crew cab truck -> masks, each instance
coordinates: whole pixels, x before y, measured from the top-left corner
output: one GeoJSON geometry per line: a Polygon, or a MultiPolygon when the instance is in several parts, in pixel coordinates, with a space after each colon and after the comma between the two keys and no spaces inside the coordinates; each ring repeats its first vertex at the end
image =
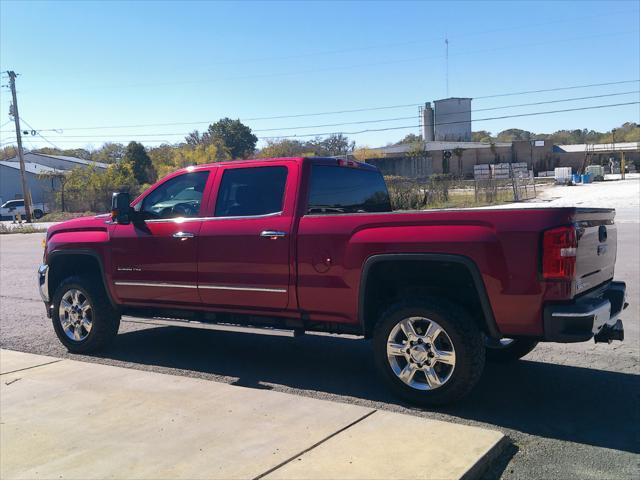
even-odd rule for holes
{"type": "Polygon", "coordinates": [[[216,322],[294,330],[354,334],[372,340],[374,362],[387,385],[406,400],[424,405],[449,403],[467,394],[479,380],[486,358],[501,361],[513,360],[528,354],[538,342],[609,342],[623,339],[623,325],[618,316],[626,306],[624,283],[613,281],[616,252],[614,210],[566,208],[522,209],[484,209],[392,212],[389,195],[380,171],[367,164],[329,158],[281,158],[200,165],[179,170],[156,183],[132,202],[127,193],[115,193],[112,214],[71,220],[48,228],[43,262],[38,271],[39,289],[59,340],[72,352],[90,352],[102,348],[116,335],[122,314],[201,326],[216,322]]]}

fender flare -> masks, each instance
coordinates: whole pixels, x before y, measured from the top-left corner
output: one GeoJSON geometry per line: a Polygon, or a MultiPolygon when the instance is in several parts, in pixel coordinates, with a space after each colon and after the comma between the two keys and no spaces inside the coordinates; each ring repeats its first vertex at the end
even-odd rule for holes
{"type": "Polygon", "coordinates": [[[366,319],[364,318],[366,291],[366,286],[370,269],[375,265],[382,262],[391,261],[425,261],[455,263],[463,265],[469,272],[479,297],[480,304],[483,314],[485,326],[489,336],[497,339],[502,338],[491,306],[483,279],[477,266],[473,260],[465,256],[459,255],[432,253],[396,253],[394,254],[379,254],[368,257],[364,263],[360,280],[359,288],[358,307],[358,319],[360,326],[361,332],[366,335],[366,319]]]}
{"type": "MultiPolygon", "coordinates": [[[[89,249],[63,249],[61,250],[56,250],[48,254],[47,258],[47,262],[51,267],[53,260],[63,256],[89,256],[95,259],[98,265],[99,269],[100,278],[103,284],[104,289],[111,304],[117,310],[118,306],[113,299],[107,284],[105,274],[102,258],[97,252],[89,249]]],[[[53,298],[53,292],[49,292],[51,298],[53,298]]]]}

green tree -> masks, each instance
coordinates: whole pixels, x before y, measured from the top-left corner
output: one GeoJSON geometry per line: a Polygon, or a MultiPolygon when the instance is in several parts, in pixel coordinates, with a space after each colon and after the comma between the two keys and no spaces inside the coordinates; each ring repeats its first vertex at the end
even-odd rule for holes
{"type": "Polygon", "coordinates": [[[0,161],[7,160],[16,157],[18,153],[17,152],[17,147],[13,145],[3,147],[0,151],[0,161]]]}
{"type": "Polygon", "coordinates": [[[482,130],[478,131],[472,132],[472,141],[476,142],[489,143],[490,143],[495,140],[492,136],[490,132],[485,130],[482,130]]]}
{"type": "Polygon", "coordinates": [[[257,155],[261,158],[287,157],[296,156],[333,156],[346,155],[355,150],[355,142],[349,140],[349,138],[341,134],[335,134],[324,138],[320,137],[311,140],[305,141],[291,139],[269,140],[267,144],[257,155]]]}
{"type": "Polygon", "coordinates": [[[342,134],[333,134],[323,139],[317,138],[309,143],[309,146],[313,148],[317,155],[322,156],[332,156],[345,155],[354,150],[355,146],[355,142],[349,140],[349,138],[342,134]]]}
{"type": "Polygon", "coordinates": [[[396,145],[411,144],[419,142],[422,142],[422,136],[411,133],[407,134],[404,138],[394,144],[396,145]]]}
{"type": "Polygon", "coordinates": [[[312,146],[308,145],[308,143],[297,140],[287,139],[283,139],[279,140],[271,140],[267,141],[267,145],[258,152],[257,157],[262,158],[294,157],[299,156],[313,156],[315,153],[312,146]]]}
{"type": "Polygon", "coordinates": [[[226,149],[233,159],[241,159],[250,157],[254,153],[258,139],[252,132],[250,128],[242,123],[240,120],[233,120],[229,118],[224,118],[210,125],[207,131],[201,134],[197,131],[190,133],[184,140],[191,146],[216,144],[218,148],[226,149]]]}
{"type": "Polygon", "coordinates": [[[146,151],[144,146],[138,142],[132,141],[127,146],[122,162],[123,163],[130,166],[136,180],[140,184],[144,184],[149,183],[155,180],[155,174],[151,160],[146,151]]]}
{"type": "Polygon", "coordinates": [[[378,149],[373,149],[364,145],[353,150],[352,154],[355,159],[359,161],[364,162],[369,159],[384,158],[385,155],[383,151],[378,149]]]}
{"type": "Polygon", "coordinates": [[[179,146],[163,145],[153,148],[149,150],[149,155],[152,161],[154,169],[160,178],[178,169],[194,165],[206,163],[212,163],[231,159],[230,154],[222,147],[216,144],[211,144],[207,145],[203,144],[195,145],[184,144],[179,146]]]}
{"type": "MultiPolygon", "coordinates": [[[[64,190],[66,210],[74,212],[84,211],[103,212],[108,210],[111,202],[111,194],[115,191],[125,190],[134,195],[140,192],[140,186],[136,180],[131,164],[125,162],[110,165],[106,170],[91,166],[73,169],[66,175],[64,190]]],[[[57,203],[60,204],[62,198],[57,198],[57,203]]],[[[56,193],[61,196],[61,191],[56,193]]]]}
{"type": "Polygon", "coordinates": [[[120,143],[108,142],[96,150],[92,152],[92,161],[109,164],[114,163],[121,161],[124,157],[126,152],[126,147],[120,143]]]}
{"type": "Polygon", "coordinates": [[[515,129],[511,129],[505,130],[499,133],[496,138],[498,142],[509,142],[521,140],[531,140],[533,136],[531,132],[525,130],[515,129]]]}

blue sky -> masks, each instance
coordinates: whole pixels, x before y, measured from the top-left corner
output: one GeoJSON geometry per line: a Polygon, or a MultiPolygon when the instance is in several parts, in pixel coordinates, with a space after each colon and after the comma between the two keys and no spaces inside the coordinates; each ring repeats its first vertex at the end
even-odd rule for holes
{"type": "MultiPolygon", "coordinates": [[[[20,116],[51,142],[62,148],[97,146],[106,141],[139,140],[148,145],[179,141],[185,133],[225,116],[243,119],[260,137],[410,126],[418,124],[417,104],[446,97],[445,36],[449,39],[449,96],[471,97],[640,78],[640,2],[255,2],[18,2],[0,1],[0,69],[17,71],[20,116]],[[264,120],[245,119],[400,105],[412,106],[391,109],[264,120]],[[299,127],[374,120],[381,122],[290,130],[299,127]],[[201,122],[200,124],[132,127],[136,125],[201,122]],[[122,128],[79,129],[105,126],[122,128]]],[[[474,109],[607,94],[633,92],[622,95],[552,104],[476,112],[473,119],[505,115],[639,101],[640,82],[617,85],[474,100],[474,109]]],[[[489,121],[475,121],[472,129],[496,132],[512,127],[542,132],[573,128],[611,129],[625,121],[640,121],[638,104],[619,107],[489,121]]],[[[360,145],[380,146],[419,130],[412,128],[348,135],[360,145]]],[[[9,90],[0,89],[0,125],[8,123],[9,90]]],[[[38,136],[25,138],[26,147],[51,146],[38,136]]],[[[1,144],[12,141],[11,123],[1,128],[1,144]]]]}

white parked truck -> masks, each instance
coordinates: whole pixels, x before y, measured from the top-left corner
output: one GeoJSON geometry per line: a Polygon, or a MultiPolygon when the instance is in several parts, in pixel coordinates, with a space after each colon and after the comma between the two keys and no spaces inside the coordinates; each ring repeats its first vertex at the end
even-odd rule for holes
{"type": "MultiPolygon", "coordinates": [[[[25,210],[24,199],[14,199],[6,202],[0,206],[0,217],[3,219],[15,219],[17,215],[20,215],[21,219],[25,219],[26,212],[25,210]]],[[[42,218],[47,213],[49,213],[48,205],[44,203],[32,203],[31,208],[33,218],[38,219],[42,218]]]]}

